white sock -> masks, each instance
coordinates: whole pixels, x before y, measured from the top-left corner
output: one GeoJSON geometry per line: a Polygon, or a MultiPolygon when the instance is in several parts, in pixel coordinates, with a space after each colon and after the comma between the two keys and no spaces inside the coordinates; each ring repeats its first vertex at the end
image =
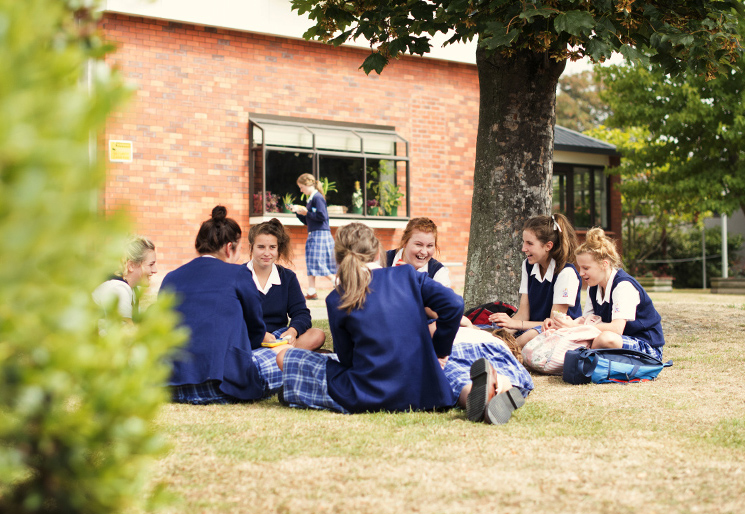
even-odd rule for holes
{"type": "Polygon", "coordinates": [[[308,295],[311,295],[316,294],[316,289],[314,288],[309,288],[308,291],[308,295]]]}

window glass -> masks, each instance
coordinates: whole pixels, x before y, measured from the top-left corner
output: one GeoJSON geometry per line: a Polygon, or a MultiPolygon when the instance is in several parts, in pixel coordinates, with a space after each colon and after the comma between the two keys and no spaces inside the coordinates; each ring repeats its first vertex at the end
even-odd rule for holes
{"type": "MultiPolygon", "coordinates": [[[[354,204],[356,186],[358,186],[361,194],[361,184],[364,183],[363,162],[362,157],[343,157],[323,155],[319,155],[319,180],[326,182],[331,186],[325,193],[330,215],[338,214],[355,213],[354,204]]],[[[360,208],[358,213],[362,212],[360,208]]]]}
{"type": "Polygon", "coordinates": [[[314,127],[310,129],[316,135],[316,148],[320,150],[330,150],[361,153],[362,149],[361,144],[361,139],[351,131],[324,129],[314,127]]]}
{"type": "Polygon", "coordinates": [[[279,146],[297,148],[313,148],[313,135],[303,127],[291,125],[277,125],[262,122],[260,126],[264,129],[262,135],[262,130],[258,127],[254,126],[253,136],[255,144],[265,144],[269,146],[279,146]]]}
{"type": "Polygon", "coordinates": [[[376,133],[357,131],[357,134],[363,138],[364,150],[365,153],[388,155],[396,155],[396,145],[400,140],[397,136],[393,135],[376,133]]]}
{"type": "Polygon", "coordinates": [[[607,190],[607,180],[605,177],[605,173],[601,170],[595,170],[594,183],[595,196],[594,200],[595,212],[593,226],[599,226],[604,227],[608,226],[607,207],[608,203],[607,190]]]}
{"type": "Polygon", "coordinates": [[[592,226],[593,217],[592,206],[592,175],[589,169],[586,168],[574,167],[574,192],[573,197],[574,223],[575,227],[580,227],[587,228],[592,226]]]}
{"type": "Polygon", "coordinates": [[[368,206],[371,214],[377,212],[378,215],[399,216],[399,207],[405,206],[405,181],[401,185],[400,177],[402,169],[405,177],[406,169],[406,162],[379,159],[367,159],[367,186],[368,206]]]}
{"type": "Polygon", "coordinates": [[[554,171],[553,178],[553,182],[552,213],[561,213],[566,215],[567,211],[567,177],[565,173],[561,173],[554,171]]]}
{"type": "MultiPolygon", "coordinates": [[[[308,153],[272,150],[267,152],[266,179],[266,197],[265,206],[266,212],[281,212],[285,202],[285,195],[292,195],[292,203],[299,204],[305,204],[300,199],[300,193],[297,183],[297,178],[304,173],[313,173],[313,153],[308,153]]],[[[254,209],[261,206],[260,202],[254,201],[254,209]]],[[[261,195],[262,191],[258,190],[257,194],[261,195]]]]}

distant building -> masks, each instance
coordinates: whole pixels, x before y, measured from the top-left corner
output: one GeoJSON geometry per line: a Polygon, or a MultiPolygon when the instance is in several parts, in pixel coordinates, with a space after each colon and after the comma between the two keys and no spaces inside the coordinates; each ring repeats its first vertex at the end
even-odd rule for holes
{"type": "MultiPolygon", "coordinates": [[[[473,48],[437,50],[432,57],[404,57],[390,64],[381,75],[366,75],[358,68],[370,50],[351,46],[333,47],[300,39],[307,23],[290,10],[287,0],[140,1],[136,0],[108,0],[101,26],[107,39],[119,48],[109,59],[138,89],[126,110],[112,116],[105,130],[105,145],[133,143],[131,158],[107,163],[109,171],[103,200],[106,209],[127,206],[138,224],[138,230],[156,241],[162,272],[173,269],[194,256],[193,242],[199,225],[219,202],[247,230],[250,224],[275,217],[291,227],[297,273],[305,275],[303,250],[306,233],[294,215],[282,213],[282,196],[291,195],[300,202],[295,180],[303,171],[334,182],[336,190],[327,194],[333,228],[357,219],[374,226],[386,249],[394,247],[409,217],[429,216],[439,225],[441,253],[438,258],[449,265],[455,284],[462,284],[467,256],[479,101],[478,79],[473,48]],[[357,209],[353,198],[358,184],[364,203],[383,200],[393,187],[403,195],[397,208],[357,209]]],[[[616,147],[557,126],[554,159],[554,209],[566,213],[579,229],[600,225],[621,237],[620,196],[603,170],[620,162],[616,147]]]]}

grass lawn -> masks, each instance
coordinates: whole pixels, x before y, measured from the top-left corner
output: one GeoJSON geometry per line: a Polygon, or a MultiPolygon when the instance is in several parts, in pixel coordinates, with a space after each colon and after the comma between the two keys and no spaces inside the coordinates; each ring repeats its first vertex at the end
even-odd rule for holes
{"type": "MultiPolygon", "coordinates": [[[[662,316],[666,340],[664,359],[674,359],[674,367],[663,370],[656,382],[631,385],[567,385],[558,377],[534,376],[535,389],[506,426],[468,423],[463,412],[347,415],[284,408],[274,399],[249,405],[204,407],[169,404],[163,411],[158,423],[172,443],[172,450],[155,464],[153,480],[164,482],[177,499],[166,512],[181,513],[275,512],[288,513],[404,513],[507,513],[696,513],[745,512],[745,344],[745,296],[712,295],[698,291],[651,294],[662,316]]],[[[327,329],[326,321],[315,325],[327,329]]]]}

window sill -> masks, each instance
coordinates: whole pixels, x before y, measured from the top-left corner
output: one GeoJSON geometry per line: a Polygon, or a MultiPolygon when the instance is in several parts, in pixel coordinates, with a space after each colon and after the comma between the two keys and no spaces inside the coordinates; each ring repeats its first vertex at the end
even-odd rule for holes
{"type": "MultiPolygon", "coordinates": [[[[360,222],[372,228],[389,229],[404,229],[410,218],[402,217],[370,216],[352,216],[331,216],[329,220],[330,227],[340,227],[348,224],[352,222],[360,222]]],[[[256,215],[250,216],[249,221],[251,225],[261,223],[276,218],[285,226],[304,226],[302,222],[293,214],[279,213],[267,213],[263,215],[256,215]]]]}

